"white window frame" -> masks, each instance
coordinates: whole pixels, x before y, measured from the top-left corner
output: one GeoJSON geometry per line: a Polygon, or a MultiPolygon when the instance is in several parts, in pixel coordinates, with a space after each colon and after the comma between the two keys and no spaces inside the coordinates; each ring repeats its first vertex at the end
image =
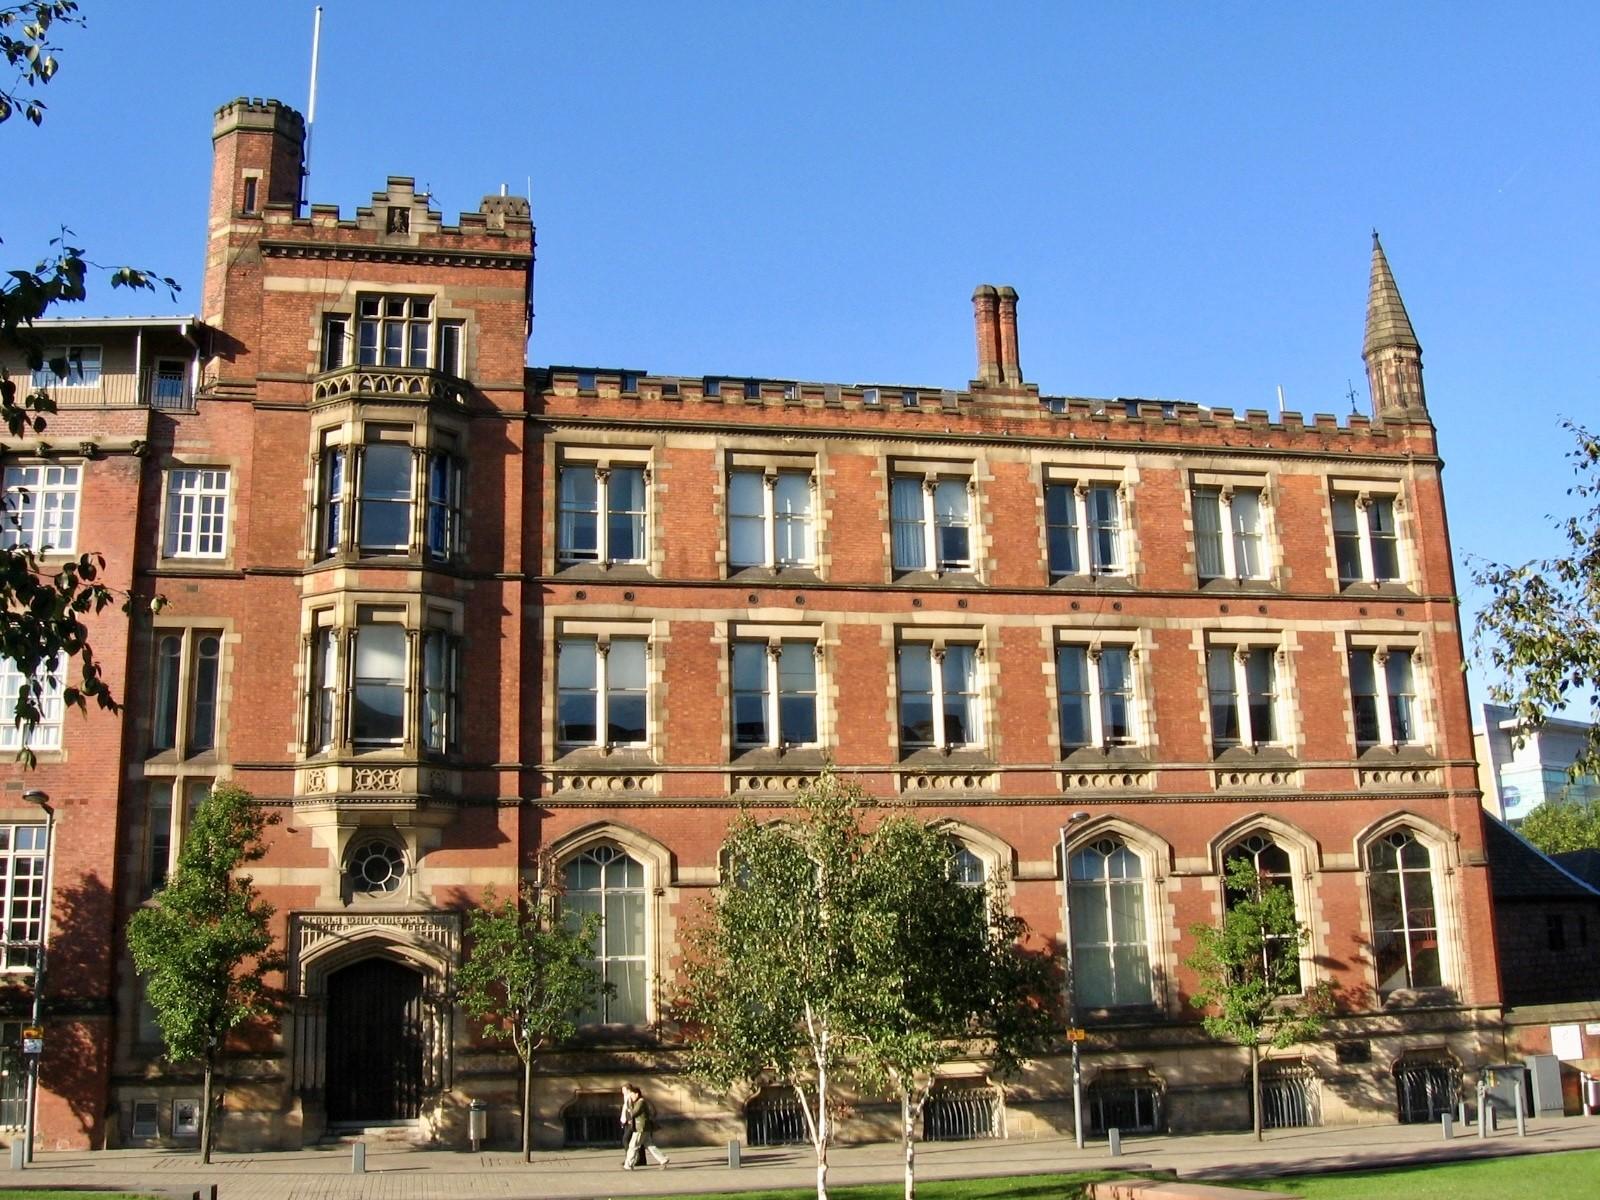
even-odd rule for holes
{"type": "Polygon", "coordinates": [[[50,877],[49,861],[52,851],[49,825],[44,822],[16,822],[3,825],[5,846],[0,852],[4,865],[0,888],[0,974],[34,974],[38,951],[44,940],[45,891],[50,877]],[[21,928],[23,937],[13,939],[13,931],[21,928]],[[31,843],[25,849],[17,844],[23,839],[31,843]],[[22,863],[27,863],[26,874],[18,870],[22,863]]]}
{"type": "Polygon", "coordinates": [[[1352,732],[1359,751],[1381,746],[1395,748],[1428,746],[1431,742],[1431,727],[1426,718],[1427,706],[1425,700],[1422,667],[1425,653],[1418,641],[1404,637],[1357,634],[1348,639],[1346,665],[1350,685],[1352,732]],[[1379,738],[1375,741],[1362,741],[1356,719],[1353,656],[1359,653],[1372,654],[1379,738]],[[1407,739],[1396,739],[1392,707],[1394,699],[1388,678],[1387,661],[1392,654],[1406,654],[1410,660],[1411,690],[1410,697],[1412,736],[1407,739]]]}
{"type": "Polygon", "coordinates": [[[736,459],[728,471],[728,561],[731,569],[763,568],[771,570],[785,568],[812,568],[816,562],[816,517],[817,497],[816,476],[813,467],[797,464],[792,466],[744,465],[736,459]],[[736,514],[731,510],[735,477],[760,476],[763,506],[761,514],[763,556],[760,562],[735,560],[734,553],[733,520],[752,519],[756,514],[736,514]],[[799,519],[777,512],[777,493],[780,481],[785,478],[804,478],[807,503],[805,513],[799,519]],[[778,550],[778,531],[780,523],[789,526],[799,524],[803,530],[805,553],[802,557],[780,556],[778,550]]]}
{"type": "Polygon", "coordinates": [[[1196,473],[1191,491],[1191,503],[1194,508],[1195,565],[1197,576],[1202,583],[1218,579],[1237,581],[1262,581],[1272,578],[1273,568],[1271,546],[1268,531],[1270,527],[1271,495],[1267,481],[1263,479],[1196,473]],[[1257,506],[1257,524],[1254,534],[1257,546],[1258,571],[1246,574],[1239,569],[1242,536],[1235,520],[1234,499],[1240,493],[1254,494],[1257,506]],[[1199,507],[1203,497],[1209,498],[1212,494],[1216,496],[1221,574],[1208,574],[1201,568],[1199,507]]]}
{"type": "Polygon", "coordinates": [[[903,632],[896,645],[896,719],[897,739],[903,753],[933,750],[942,753],[983,751],[987,746],[988,723],[985,703],[988,692],[984,641],[981,630],[966,630],[931,635],[925,630],[909,630],[903,632]],[[933,734],[931,742],[910,742],[906,741],[903,703],[904,685],[901,654],[906,650],[926,650],[929,655],[933,734]],[[947,652],[952,646],[970,650],[973,656],[973,689],[968,709],[973,729],[968,742],[951,743],[947,736],[944,706],[945,696],[943,664],[947,652]]]}
{"type": "Polygon", "coordinates": [[[1411,578],[1406,541],[1402,533],[1402,518],[1405,505],[1402,485],[1398,482],[1357,481],[1330,479],[1330,533],[1337,586],[1342,588],[1363,584],[1374,587],[1386,584],[1406,584],[1411,578]],[[1339,572],[1338,532],[1335,505],[1340,500],[1350,501],[1354,509],[1361,575],[1357,578],[1346,577],[1339,572]],[[1377,579],[1372,524],[1372,509],[1375,502],[1388,503],[1393,527],[1395,574],[1392,578],[1377,579]]]}
{"type": "Polygon", "coordinates": [[[4,467],[4,494],[0,509],[0,546],[27,549],[37,554],[64,555],[76,553],[78,528],[81,520],[83,468],[80,463],[21,463],[4,467]],[[58,544],[47,541],[49,535],[61,536],[64,527],[66,532],[58,544]]]}
{"type": "Polygon", "coordinates": [[[1221,640],[1213,637],[1206,645],[1205,674],[1207,690],[1207,720],[1209,737],[1215,753],[1237,748],[1250,749],[1264,747],[1288,748],[1291,744],[1285,703],[1288,690],[1286,649],[1280,642],[1268,640],[1221,640]],[[1238,712],[1239,734],[1237,741],[1218,739],[1211,699],[1211,656],[1213,652],[1227,652],[1231,663],[1234,702],[1238,712]],[[1258,738],[1251,710],[1251,693],[1248,677],[1249,660],[1252,653],[1268,653],[1272,672],[1271,717],[1274,728],[1272,738],[1258,738]]]}
{"type": "Polygon", "coordinates": [[[229,498],[231,474],[228,467],[174,466],[167,470],[166,507],[162,556],[169,558],[192,558],[222,560],[228,557],[229,498]]]}
{"type": "Polygon", "coordinates": [[[100,344],[51,345],[42,355],[43,361],[41,367],[32,373],[31,381],[34,388],[83,387],[97,387],[101,384],[103,369],[103,353],[100,344]],[[64,360],[68,368],[66,375],[56,375],[51,363],[64,360]]]}
{"type": "Polygon", "coordinates": [[[0,751],[33,750],[56,751],[62,749],[65,706],[64,697],[63,661],[43,667],[34,680],[38,688],[36,702],[40,712],[40,721],[28,729],[16,725],[15,708],[24,676],[10,659],[0,658],[0,751]]]}
{"type": "MultiPolygon", "coordinates": [[[[554,503],[556,526],[556,563],[561,567],[587,565],[602,567],[647,565],[650,553],[652,472],[647,452],[637,457],[613,455],[596,457],[580,454],[563,454],[557,464],[554,503]],[[617,558],[612,555],[610,543],[610,523],[612,515],[610,480],[612,472],[618,468],[641,471],[645,507],[639,515],[640,534],[636,558],[617,558]],[[596,509],[596,548],[593,556],[575,553],[566,532],[562,498],[564,477],[569,470],[593,472],[595,479],[596,509]]],[[[618,510],[632,514],[633,510],[618,510]]]]}
{"type": "Polygon", "coordinates": [[[559,628],[556,634],[553,679],[556,701],[556,717],[551,730],[559,753],[589,748],[609,753],[615,750],[636,750],[649,748],[652,738],[652,679],[653,661],[651,632],[647,626],[596,626],[590,623],[568,622],[559,628]],[[609,739],[611,699],[614,691],[622,691],[611,687],[609,660],[613,642],[640,643],[643,649],[644,739],[636,742],[613,742],[609,739]],[[594,654],[595,737],[589,741],[562,739],[560,658],[581,643],[594,654]]]}
{"type": "Polygon", "coordinates": [[[1083,749],[1106,749],[1116,747],[1136,747],[1145,744],[1139,646],[1134,639],[1088,639],[1063,630],[1057,637],[1053,666],[1056,684],[1057,736],[1064,755],[1083,749]],[[1063,700],[1060,690],[1060,655],[1066,650],[1083,650],[1087,656],[1088,710],[1091,740],[1084,744],[1069,744],[1065,739],[1061,718],[1063,700]],[[1127,704],[1129,737],[1108,743],[1105,729],[1105,681],[1103,673],[1103,652],[1108,649],[1125,651],[1128,656],[1128,691],[1127,704]]]}
{"type": "Polygon", "coordinates": [[[730,740],[735,752],[763,749],[781,750],[814,748],[824,744],[823,701],[826,691],[823,654],[820,629],[804,627],[764,627],[734,626],[729,639],[730,740]],[[811,741],[794,741],[785,737],[781,716],[783,693],[780,674],[781,654],[786,647],[804,647],[811,653],[813,666],[812,688],[809,694],[813,706],[812,723],[815,735],[811,741]],[[764,653],[765,672],[762,693],[765,715],[766,739],[761,742],[740,740],[733,702],[734,657],[739,646],[759,647],[764,653]]]}
{"type": "Polygon", "coordinates": [[[1128,486],[1125,478],[1113,473],[1047,466],[1044,473],[1046,493],[1044,512],[1047,525],[1045,559],[1047,571],[1052,579],[1108,577],[1123,577],[1131,574],[1130,529],[1128,517],[1128,486]],[[1069,571],[1059,570],[1050,561],[1048,540],[1048,490],[1057,487],[1070,489],[1072,521],[1068,527],[1074,529],[1076,569],[1069,571]],[[1114,561],[1105,561],[1100,553],[1100,539],[1097,535],[1103,526],[1092,519],[1091,500],[1094,493],[1113,492],[1115,522],[1109,526],[1114,561]]]}
{"type": "Polygon", "coordinates": [[[891,569],[898,573],[924,572],[936,578],[949,574],[976,575],[979,558],[978,536],[977,491],[974,465],[969,463],[930,463],[910,461],[891,464],[889,498],[891,569]],[[922,543],[922,560],[920,566],[896,562],[894,551],[896,526],[919,526],[922,543]],[[966,509],[964,521],[940,523],[936,493],[942,485],[956,485],[963,489],[966,509]],[[920,515],[915,521],[896,519],[894,512],[894,491],[897,483],[911,483],[919,487],[921,499],[920,515]],[[967,554],[965,559],[941,559],[940,528],[962,528],[966,533],[967,554]]]}

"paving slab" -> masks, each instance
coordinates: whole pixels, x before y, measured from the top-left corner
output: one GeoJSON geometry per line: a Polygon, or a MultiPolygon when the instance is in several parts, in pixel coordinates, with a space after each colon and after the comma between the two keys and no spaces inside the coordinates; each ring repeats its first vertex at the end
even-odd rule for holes
{"type": "MultiPolygon", "coordinates": [[[[0,1188],[49,1187],[114,1190],[204,1191],[216,1183],[219,1200],[583,1200],[815,1186],[814,1159],[808,1147],[744,1148],[741,1169],[729,1169],[725,1147],[669,1146],[670,1166],[623,1172],[618,1150],[539,1151],[528,1165],[514,1151],[421,1149],[379,1141],[368,1143],[366,1174],[352,1175],[350,1146],[336,1145],[297,1151],[216,1154],[209,1168],[195,1154],[153,1149],[37,1153],[34,1165],[22,1172],[0,1171],[0,1188]]],[[[1382,1167],[1476,1157],[1600,1148],[1600,1118],[1532,1119],[1526,1139],[1505,1128],[1485,1140],[1466,1129],[1446,1143],[1438,1126],[1380,1125],[1270,1131],[1259,1144],[1250,1134],[1172,1135],[1123,1138],[1123,1155],[1112,1159],[1102,1141],[1078,1151],[1071,1138],[1049,1137],[918,1144],[918,1179],[970,1178],[1100,1169],[1175,1171],[1182,1179],[1221,1180],[1382,1167]]],[[[901,1177],[900,1147],[894,1143],[832,1147],[829,1185],[894,1182],[901,1177]]]]}

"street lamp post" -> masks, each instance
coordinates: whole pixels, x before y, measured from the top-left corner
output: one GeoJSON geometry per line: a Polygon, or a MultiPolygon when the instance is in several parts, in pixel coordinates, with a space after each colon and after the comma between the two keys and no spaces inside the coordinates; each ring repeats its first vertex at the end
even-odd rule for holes
{"type": "MultiPolygon", "coordinates": [[[[22,799],[41,808],[46,817],[45,858],[41,923],[33,980],[32,1028],[42,1028],[47,946],[49,934],[54,839],[53,835],[55,814],[46,792],[36,788],[25,792],[22,799]]],[[[33,1163],[36,1128],[40,1062],[42,1053],[28,1055],[27,1091],[24,1139],[24,1162],[33,1163]]]]}

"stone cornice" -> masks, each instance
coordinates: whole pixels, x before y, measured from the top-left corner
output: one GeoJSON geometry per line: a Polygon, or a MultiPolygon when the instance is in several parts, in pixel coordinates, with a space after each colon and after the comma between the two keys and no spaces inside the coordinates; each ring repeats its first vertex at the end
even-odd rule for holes
{"type": "Polygon", "coordinates": [[[468,249],[461,247],[438,247],[381,245],[361,243],[263,239],[260,243],[261,252],[266,258],[372,262],[395,264],[445,266],[524,271],[532,260],[532,253],[468,249]]]}

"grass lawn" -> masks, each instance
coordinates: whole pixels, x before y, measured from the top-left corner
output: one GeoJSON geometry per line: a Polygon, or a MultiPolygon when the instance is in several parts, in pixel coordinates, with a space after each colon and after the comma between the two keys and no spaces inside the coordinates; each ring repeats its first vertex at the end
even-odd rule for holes
{"type": "MultiPolygon", "coordinates": [[[[1101,1172],[1100,1171],[998,1178],[955,1180],[917,1180],[917,1200],[1079,1200],[1084,1194],[1083,1185],[1089,1182],[1126,1176],[1128,1172],[1101,1172]]],[[[714,1194],[699,1197],[678,1195],[668,1200],[750,1200],[815,1200],[815,1187],[714,1194]]],[[[887,1184],[829,1188],[829,1200],[902,1200],[903,1181],[887,1184]]]]}
{"type": "Polygon", "coordinates": [[[1508,1197],[1527,1196],[1548,1200],[1591,1197],[1600,1192],[1600,1151],[1576,1151],[1428,1165],[1394,1170],[1349,1172],[1316,1176],[1300,1176],[1237,1182],[1235,1186],[1284,1191],[1313,1200],[1402,1195],[1408,1200],[1504,1200],[1508,1197]]]}

